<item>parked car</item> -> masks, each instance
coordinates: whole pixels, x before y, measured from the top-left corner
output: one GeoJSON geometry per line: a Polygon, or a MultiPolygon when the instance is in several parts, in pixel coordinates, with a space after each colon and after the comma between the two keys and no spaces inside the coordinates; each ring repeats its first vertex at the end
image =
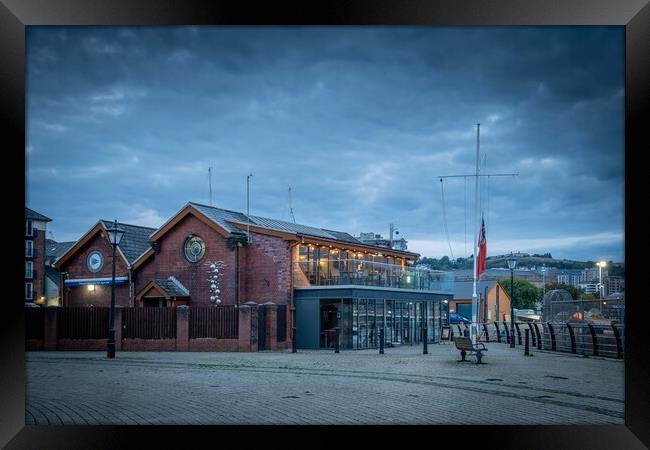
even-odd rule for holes
{"type": "Polygon", "coordinates": [[[449,323],[452,324],[459,324],[457,323],[470,324],[471,320],[466,317],[459,314],[455,312],[450,312],[450,316],[449,323]]]}

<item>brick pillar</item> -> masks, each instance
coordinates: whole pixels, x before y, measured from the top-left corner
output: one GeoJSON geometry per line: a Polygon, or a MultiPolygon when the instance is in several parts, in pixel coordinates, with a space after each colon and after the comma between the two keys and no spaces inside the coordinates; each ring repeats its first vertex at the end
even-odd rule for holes
{"type": "Polygon", "coordinates": [[[116,350],[122,350],[122,307],[116,305],[115,310],[115,316],[114,320],[115,330],[115,340],[116,350]]]}
{"type": "Polygon", "coordinates": [[[245,304],[238,306],[239,313],[238,334],[238,351],[243,352],[247,352],[251,351],[251,307],[245,304]]]}
{"type": "Polygon", "coordinates": [[[44,313],[44,337],[43,346],[44,350],[57,350],[57,315],[58,307],[46,307],[44,313]]]}
{"type": "Polygon", "coordinates": [[[250,301],[245,303],[247,305],[251,308],[250,319],[250,352],[258,352],[258,335],[260,331],[258,328],[258,305],[254,302],[250,301]]]}
{"type": "Polygon", "coordinates": [[[276,351],[278,347],[277,346],[277,305],[272,302],[268,302],[264,304],[266,311],[266,330],[263,331],[266,333],[266,345],[269,350],[276,351]]]}
{"type": "Polygon", "coordinates": [[[185,305],[181,305],[176,308],[176,351],[189,351],[189,318],[190,310],[189,306],[185,305]]]}

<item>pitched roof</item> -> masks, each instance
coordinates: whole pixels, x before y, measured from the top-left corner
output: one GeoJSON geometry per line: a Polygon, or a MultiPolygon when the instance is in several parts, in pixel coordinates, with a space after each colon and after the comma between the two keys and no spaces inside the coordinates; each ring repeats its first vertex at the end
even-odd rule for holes
{"type": "Polygon", "coordinates": [[[25,208],[25,219],[28,219],[42,221],[46,221],[48,222],[53,220],[41,214],[26,207],[25,208]]]}
{"type": "MultiPolygon", "coordinates": [[[[473,281],[454,281],[454,299],[471,299],[473,292],[473,281]]],[[[496,280],[485,280],[477,282],[477,295],[484,295],[486,287],[489,291],[497,282],[496,280]]]]}
{"type": "Polygon", "coordinates": [[[45,266],[45,274],[50,280],[58,285],[59,282],[60,272],[50,266],[45,266]]]}
{"type": "Polygon", "coordinates": [[[228,222],[228,220],[233,220],[233,221],[246,223],[247,219],[245,214],[237,212],[189,202],[194,207],[222,227],[231,233],[242,233],[239,229],[228,222]]]}
{"type": "Polygon", "coordinates": [[[335,240],[358,244],[364,244],[348,233],[320,228],[258,216],[251,215],[247,218],[246,214],[222,209],[210,206],[189,202],[194,207],[212,219],[224,228],[231,232],[241,233],[241,230],[227,222],[230,221],[242,224],[247,224],[249,217],[251,226],[252,225],[268,229],[335,240]]]}
{"type": "Polygon", "coordinates": [[[189,291],[179,280],[172,276],[168,277],[170,278],[164,279],[154,279],[153,281],[171,297],[182,297],[189,296],[189,291]]]}
{"type": "MultiPolygon", "coordinates": [[[[126,224],[118,222],[118,226],[123,229],[124,229],[125,233],[119,245],[119,248],[122,252],[130,265],[143,253],[150,248],[149,237],[157,229],[148,227],[126,224]]],[[[111,227],[115,221],[100,220],[106,228],[111,227]]]]}
{"type": "Polygon", "coordinates": [[[51,239],[45,239],[45,249],[46,257],[51,257],[55,260],[66,252],[71,246],[75,244],[75,241],[67,242],[57,242],[51,239]]]}

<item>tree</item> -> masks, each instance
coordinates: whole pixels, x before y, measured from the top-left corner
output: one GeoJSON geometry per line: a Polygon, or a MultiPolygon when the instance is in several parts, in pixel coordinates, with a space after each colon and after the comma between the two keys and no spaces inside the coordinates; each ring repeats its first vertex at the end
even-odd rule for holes
{"type": "MultiPolygon", "coordinates": [[[[514,278],[513,282],[515,294],[514,297],[514,308],[519,309],[533,309],[541,294],[541,290],[534,286],[531,282],[522,279],[514,278]]],[[[498,280],[500,284],[512,299],[510,291],[511,281],[509,277],[505,278],[502,278],[498,280]]]]}
{"type": "Polygon", "coordinates": [[[583,292],[579,289],[574,286],[561,283],[554,282],[552,283],[546,283],[546,291],[557,289],[562,289],[568,291],[571,295],[572,299],[575,300],[580,299],[583,292]]]}

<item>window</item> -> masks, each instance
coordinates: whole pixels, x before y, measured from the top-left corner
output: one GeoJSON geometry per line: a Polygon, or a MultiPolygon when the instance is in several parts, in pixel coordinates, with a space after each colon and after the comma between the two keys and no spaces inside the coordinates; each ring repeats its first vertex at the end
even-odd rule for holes
{"type": "Polygon", "coordinates": [[[32,236],[33,234],[33,225],[32,220],[28,219],[26,221],[26,231],[25,235],[28,236],[32,236]]]}
{"type": "Polygon", "coordinates": [[[33,241],[29,240],[26,240],[25,243],[26,247],[26,251],[25,256],[28,257],[32,257],[34,256],[33,247],[33,241]]]}
{"type": "Polygon", "coordinates": [[[29,279],[33,278],[33,262],[31,261],[26,261],[25,264],[25,276],[28,280],[29,279]]]}
{"type": "Polygon", "coordinates": [[[184,247],[184,251],[186,259],[191,262],[197,262],[201,260],[205,254],[206,247],[204,241],[200,237],[196,236],[190,236],[185,242],[184,247]]]}
{"type": "Polygon", "coordinates": [[[32,300],[33,298],[33,283],[29,282],[25,283],[25,299],[28,300],[32,300]]]}

